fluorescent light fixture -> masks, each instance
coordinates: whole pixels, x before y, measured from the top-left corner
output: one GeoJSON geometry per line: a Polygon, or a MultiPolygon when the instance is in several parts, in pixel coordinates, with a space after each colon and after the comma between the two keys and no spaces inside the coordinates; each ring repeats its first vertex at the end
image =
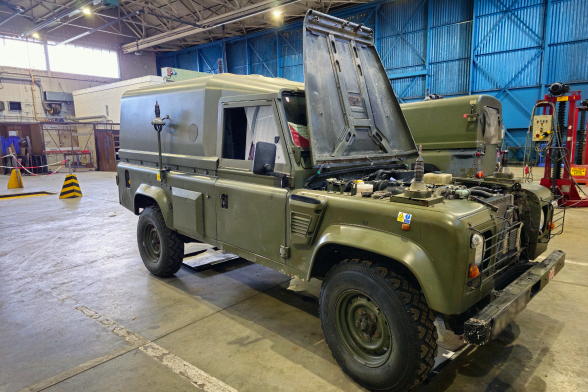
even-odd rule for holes
{"type": "Polygon", "coordinates": [[[279,10],[275,10],[271,13],[276,17],[279,17],[282,13],[283,12],[279,10]]]}
{"type": "Polygon", "coordinates": [[[92,12],[89,8],[85,7],[86,8],[82,8],[84,9],[82,10],[84,14],[89,15],[93,14],[92,13],[92,12]]]}
{"type": "Polygon", "coordinates": [[[36,32],[32,34],[32,37],[38,39],[40,38],[40,35],[36,32]]]}

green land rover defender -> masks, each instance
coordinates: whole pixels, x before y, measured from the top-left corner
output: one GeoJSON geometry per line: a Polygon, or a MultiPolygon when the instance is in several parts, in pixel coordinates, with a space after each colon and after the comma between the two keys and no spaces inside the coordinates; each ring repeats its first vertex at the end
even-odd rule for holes
{"type": "Polygon", "coordinates": [[[480,178],[454,178],[448,173],[424,173],[425,166],[374,45],[374,33],[370,28],[309,10],[304,23],[304,83],[252,75],[221,74],[127,91],[122,100],[119,163],[117,170],[120,203],[139,216],[137,234],[139,251],[146,267],[154,276],[169,277],[181,268],[186,242],[201,242],[306,281],[315,278],[322,280],[319,314],[325,337],[335,359],[351,378],[368,389],[401,391],[413,389],[427,378],[437,354],[437,333],[434,321],[438,315],[470,344],[484,344],[497,335],[564,266],[565,253],[555,250],[541,262],[535,261],[546,249],[554,230],[557,207],[549,190],[537,185],[480,178]]]}

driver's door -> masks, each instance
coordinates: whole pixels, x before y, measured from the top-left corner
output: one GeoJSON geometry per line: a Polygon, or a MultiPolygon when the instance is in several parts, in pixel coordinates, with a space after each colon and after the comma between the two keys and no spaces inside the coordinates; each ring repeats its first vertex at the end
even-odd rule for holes
{"type": "Polygon", "coordinates": [[[290,173],[289,157],[286,153],[284,138],[281,129],[277,110],[272,100],[256,101],[223,104],[221,116],[222,131],[218,147],[220,151],[220,158],[216,188],[217,237],[219,241],[242,249],[263,257],[283,263],[284,261],[280,256],[280,246],[286,245],[286,205],[288,191],[280,186],[280,179],[270,176],[253,174],[252,169],[255,144],[260,141],[276,144],[277,149],[275,171],[290,173]]]}

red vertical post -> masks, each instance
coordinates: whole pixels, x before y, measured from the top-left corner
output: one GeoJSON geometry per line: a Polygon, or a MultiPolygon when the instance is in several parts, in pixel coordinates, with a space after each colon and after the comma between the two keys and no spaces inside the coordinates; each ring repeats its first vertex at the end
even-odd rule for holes
{"type": "Polygon", "coordinates": [[[568,96],[568,121],[566,137],[566,149],[568,150],[567,159],[563,159],[568,161],[568,165],[564,165],[564,171],[562,179],[570,179],[571,175],[569,171],[570,165],[574,163],[575,148],[575,144],[577,127],[577,123],[576,102],[581,96],[579,92],[574,92],[568,96]]]}

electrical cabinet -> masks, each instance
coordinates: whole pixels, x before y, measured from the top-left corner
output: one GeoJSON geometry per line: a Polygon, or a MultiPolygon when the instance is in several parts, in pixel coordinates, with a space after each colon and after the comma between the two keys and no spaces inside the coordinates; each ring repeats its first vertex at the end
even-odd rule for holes
{"type": "Polygon", "coordinates": [[[549,140],[552,136],[552,127],[553,115],[536,115],[533,117],[532,140],[534,142],[545,142],[549,140]]]}

